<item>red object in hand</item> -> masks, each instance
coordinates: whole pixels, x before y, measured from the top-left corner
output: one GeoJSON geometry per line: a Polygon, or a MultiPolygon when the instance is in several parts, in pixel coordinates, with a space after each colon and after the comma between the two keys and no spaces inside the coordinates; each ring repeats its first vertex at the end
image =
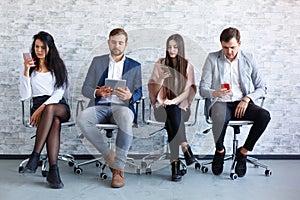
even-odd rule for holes
{"type": "Polygon", "coordinates": [[[230,90],[230,84],[228,83],[223,83],[225,84],[221,84],[221,88],[223,89],[224,88],[228,90],[230,90]]]}

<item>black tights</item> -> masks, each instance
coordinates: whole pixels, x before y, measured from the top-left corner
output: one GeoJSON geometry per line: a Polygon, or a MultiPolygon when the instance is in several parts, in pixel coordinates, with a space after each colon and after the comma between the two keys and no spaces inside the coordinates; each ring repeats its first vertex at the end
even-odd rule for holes
{"type": "Polygon", "coordinates": [[[37,128],[36,132],[36,136],[34,150],[35,152],[40,153],[42,150],[46,142],[46,144],[47,152],[49,160],[50,166],[56,164],[57,164],[58,152],[59,152],[60,144],[60,139],[61,123],[69,120],[70,115],[68,111],[68,109],[66,109],[66,105],[62,104],[48,104],[43,111],[42,116],[37,128]]]}

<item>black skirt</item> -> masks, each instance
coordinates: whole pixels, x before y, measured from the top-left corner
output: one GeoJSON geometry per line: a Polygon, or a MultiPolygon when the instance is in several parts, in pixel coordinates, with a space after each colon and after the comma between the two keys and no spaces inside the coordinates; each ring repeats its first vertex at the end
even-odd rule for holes
{"type": "MultiPolygon", "coordinates": [[[[31,115],[46,101],[51,97],[47,95],[45,95],[43,96],[33,97],[32,100],[31,115]]],[[[70,118],[70,108],[65,99],[66,98],[62,98],[59,102],[58,104],[63,104],[65,107],[69,117],[67,118],[70,118]]]]}

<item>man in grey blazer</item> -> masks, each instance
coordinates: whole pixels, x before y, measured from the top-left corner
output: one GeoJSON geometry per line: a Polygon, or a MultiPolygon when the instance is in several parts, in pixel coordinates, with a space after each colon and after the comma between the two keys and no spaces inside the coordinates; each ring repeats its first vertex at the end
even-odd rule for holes
{"type": "Polygon", "coordinates": [[[108,44],[110,50],[110,54],[94,57],[86,76],[82,89],[82,94],[86,97],[90,99],[87,109],[83,110],[77,118],[78,124],[83,134],[96,148],[104,157],[110,168],[113,174],[111,185],[114,188],[122,187],[125,183],[124,170],[128,152],[133,139],[132,124],[136,119],[136,115],[133,104],[142,97],[142,88],[141,65],[134,60],[125,56],[124,53],[127,43],[128,37],[126,32],[122,28],[112,29],[109,35],[108,44]],[[116,152],[109,149],[103,137],[96,126],[99,123],[113,123],[118,125],[118,132],[116,138],[116,152]],[[105,85],[105,78],[121,80],[126,80],[126,87],[111,88],[105,85]]]}
{"type": "Polygon", "coordinates": [[[256,100],[266,95],[267,88],[259,71],[258,66],[252,54],[243,51],[239,49],[241,43],[239,30],[235,28],[230,27],[223,30],[220,36],[222,50],[211,53],[207,57],[203,68],[199,91],[201,96],[206,98],[206,113],[212,118],[212,128],[216,149],[212,165],[212,172],[216,175],[222,174],[225,152],[224,141],[227,125],[229,120],[233,119],[250,120],[255,122],[250,130],[246,140],[242,146],[238,148],[236,155],[237,163],[235,167],[235,172],[239,177],[243,177],[246,173],[246,159],[248,151],[252,151],[255,144],[266,128],[271,118],[268,111],[255,104],[256,100]]]}

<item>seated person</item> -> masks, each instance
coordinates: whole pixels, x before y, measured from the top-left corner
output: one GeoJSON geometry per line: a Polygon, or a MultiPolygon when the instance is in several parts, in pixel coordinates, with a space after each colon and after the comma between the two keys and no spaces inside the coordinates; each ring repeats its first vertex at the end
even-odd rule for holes
{"type": "Polygon", "coordinates": [[[236,159],[237,163],[235,167],[235,172],[239,177],[243,177],[246,173],[246,160],[248,151],[252,151],[256,143],[265,130],[271,118],[269,112],[254,103],[254,101],[266,95],[267,88],[259,71],[259,67],[252,54],[239,50],[241,44],[240,37],[240,33],[238,29],[229,27],[223,30],[220,36],[222,50],[216,52],[210,53],[206,59],[203,69],[200,84],[200,95],[210,100],[210,105],[208,105],[207,112],[211,115],[212,123],[212,128],[216,149],[212,164],[212,172],[216,175],[222,174],[225,152],[224,139],[228,122],[233,119],[250,120],[254,122],[251,128],[247,138],[243,146],[239,147],[236,154],[236,159]],[[227,87],[220,86],[227,83],[227,87]]]}
{"type": "Polygon", "coordinates": [[[20,82],[19,91],[22,99],[26,99],[32,97],[33,101],[33,105],[31,111],[32,115],[30,119],[30,125],[37,126],[35,142],[34,148],[29,160],[21,173],[35,173],[39,163],[40,154],[45,144],[47,148],[47,155],[49,159],[49,172],[47,178],[50,187],[55,188],[61,188],[64,186],[61,180],[57,163],[58,156],[60,145],[60,137],[61,123],[69,120],[70,116],[70,109],[63,96],[68,85],[68,78],[66,66],[60,57],[54,42],[53,37],[48,33],[42,31],[33,36],[33,42],[31,52],[32,57],[24,58],[24,70],[20,78],[20,82]]]}
{"type": "Polygon", "coordinates": [[[132,126],[135,114],[134,103],[142,97],[141,64],[123,54],[128,43],[128,37],[126,32],[120,28],[116,28],[111,31],[109,35],[108,44],[110,50],[110,54],[94,57],[87,74],[82,89],[82,94],[91,100],[90,101],[87,109],[83,110],[77,118],[78,124],[83,134],[96,148],[104,157],[110,168],[113,174],[111,187],[116,188],[122,187],[125,183],[124,172],[125,165],[127,158],[128,151],[132,142],[133,136],[132,126]],[[116,141],[116,152],[110,150],[102,135],[99,134],[99,130],[95,125],[100,123],[113,123],[119,126],[116,141]],[[113,79],[126,80],[126,87],[120,87],[113,89],[105,86],[105,78],[113,79]]]}
{"type": "Polygon", "coordinates": [[[158,60],[155,65],[148,84],[149,95],[151,103],[154,108],[154,112],[159,112],[155,115],[164,116],[166,117],[162,120],[165,124],[168,136],[168,141],[170,146],[172,173],[171,181],[180,181],[181,179],[180,163],[179,158],[179,146],[181,146],[187,165],[190,165],[196,161],[195,158],[187,141],[184,121],[188,121],[190,114],[190,106],[196,94],[196,89],[194,77],[194,67],[185,59],[184,44],[182,36],[178,34],[174,34],[167,39],[166,46],[166,57],[158,60]]]}

